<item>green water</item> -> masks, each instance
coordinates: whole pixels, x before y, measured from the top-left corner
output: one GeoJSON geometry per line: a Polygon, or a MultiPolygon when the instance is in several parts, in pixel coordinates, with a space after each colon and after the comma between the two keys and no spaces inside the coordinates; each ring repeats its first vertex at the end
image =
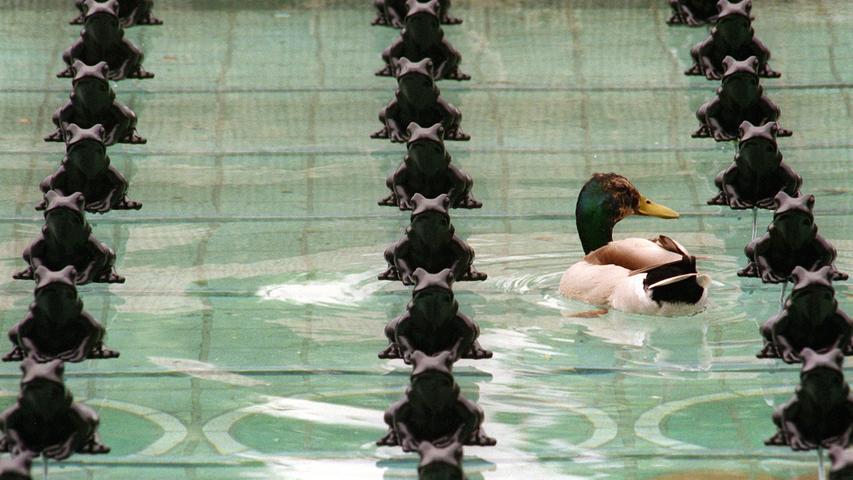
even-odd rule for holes
{"type": "MultiPolygon", "coordinates": [[[[409,372],[401,363],[379,360],[385,323],[406,308],[407,288],[373,279],[384,268],[381,251],[401,234],[407,215],[374,204],[385,194],[384,178],[399,163],[402,148],[366,137],[380,127],[375,114],[391,97],[394,81],[371,76],[396,31],[371,26],[371,2],[354,0],[244,1],[173,0],[156,3],[166,26],[129,29],[126,36],[143,47],[153,79],[115,84],[119,99],[134,108],[148,145],[111,147],[111,159],[131,181],[130,197],[144,202],[143,210],[89,217],[97,237],[118,251],[118,271],[129,279],[125,285],[81,287],[86,308],[108,327],[107,345],[122,352],[121,358],[67,366],[68,387],[102,415],[102,437],[114,453],[97,457],[77,456],[50,469],[50,479],[414,478],[415,457],[371,445],[383,432],[382,411],[403,394],[409,372]]],[[[477,250],[476,265],[490,280],[456,285],[461,308],[482,326],[481,344],[495,352],[493,360],[460,363],[455,370],[464,394],[486,410],[485,430],[500,442],[496,448],[466,448],[466,469],[471,479],[609,479],[700,478],[791,479],[814,474],[815,456],[762,446],[773,431],[770,413],[796,386],[797,369],[754,358],[761,345],[756,326],[777,312],[779,291],[736,276],[751,229],[751,217],[704,205],[714,193],[713,176],[731,162],[732,146],[691,139],[696,108],[712,95],[714,84],[680,73],[689,66],[688,47],[704,38],[705,29],[668,29],[665,0],[585,1],[457,0],[453,10],[466,24],[445,29],[473,82],[439,84],[446,98],[461,109],[471,142],[448,144],[455,162],[475,178],[474,192],[484,209],[452,212],[457,231],[477,250]],[[556,290],[561,272],[582,255],[572,219],[576,192],[592,172],[613,170],[627,176],[648,196],[683,213],[677,222],[634,217],[618,224],[616,237],[670,234],[700,258],[700,268],[715,278],[709,310],[688,318],[655,318],[612,312],[594,319],[576,316],[594,307],[562,299],[556,290]]],[[[773,51],[773,66],[785,76],[764,83],[795,136],[779,141],[786,160],[805,178],[804,191],[816,194],[819,230],[839,248],[839,268],[853,271],[850,181],[853,67],[847,47],[853,40],[853,6],[845,0],[756,0],[756,32],[773,51]]],[[[3,279],[22,266],[19,254],[41,227],[36,184],[61,161],[61,145],[43,142],[53,110],[67,98],[68,81],[53,76],[63,68],[60,55],[80,29],[65,23],[75,14],[71,0],[0,0],[0,123],[0,263],[0,317],[4,330],[24,316],[33,285],[3,279]]],[[[0,369],[1,405],[10,405],[20,376],[16,364],[0,369]]],[[[851,289],[845,284],[837,286],[842,307],[850,307],[851,289]]]]}

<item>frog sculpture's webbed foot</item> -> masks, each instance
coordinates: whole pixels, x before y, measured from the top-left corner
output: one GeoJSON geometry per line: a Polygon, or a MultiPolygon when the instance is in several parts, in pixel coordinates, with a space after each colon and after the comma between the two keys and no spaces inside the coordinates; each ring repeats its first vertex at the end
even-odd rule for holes
{"type": "Polygon", "coordinates": [[[779,354],[777,349],[774,344],[766,341],[764,346],[760,352],[756,354],[756,358],[779,358],[779,354]]]}
{"type": "Polygon", "coordinates": [[[389,137],[389,133],[387,127],[379,130],[380,131],[375,132],[370,135],[370,138],[379,139],[388,139],[389,137]]]}
{"type": "Polygon", "coordinates": [[[493,353],[485,349],[481,346],[477,340],[475,340],[467,352],[463,356],[464,358],[469,359],[485,359],[493,357],[493,353]]]}
{"type": "Polygon", "coordinates": [[[458,69],[448,73],[444,78],[449,80],[466,81],[471,79],[470,75],[463,73],[458,69]]]}
{"type": "Polygon", "coordinates": [[[788,444],[787,439],[786,439],[783,431],[779,430],[775,434],[764,442],[768,446],[787,446],[788,444]]]}
{"type": "Polygon", "coordinates": [[[138,66],[136,70],[128,74],[125,78],[146,79],[154,78],[154,73],[146,71],[142,66],[138,66]]]}
{"type": "Polygon", "coordinates": [[[753,262],[749,262],[747,266],[741,270],[737,271],[737,275],[741,277],[759,277],[759,273],[757,265],[753,262]]]}
{"type": "Polygon", "coordinates": [[[400,280],[399,273],[395,266],[389,266],[387,270],[382,273],[378,276],[378,280],[382,280],[395,281],[400,280]]]}
{"type": "Polygon", "coordinates": [[[78,453],[89,454],[105,454],[109,453],[111,449],[107,446],[100,442],[97,433],[92,438],[83,445],[78,451],[78,453]]]}
{"type": "Polygon", "coordinates": [[[112,270],[111,270],[99,276],[93,280],[96,283],[125,283],[126,278],[117,274],[112,270]]]}
{"type": "Polygon", "coordinates": [[[462,199],[455,205],[457,208],[472,209],[482,208],[483,203],[469,196],[462,199]]]}
{"type": "Polygon", "coordinates": [[[714,205],[729,206],[725,195],[723,192],[719,192],[716,196],[712,198],[707,201],[707,205],[714,205]]]}
{"type": "Polygon", "coordinates": [[[390,65],[386,65],[386,66],[379,70],[375,73],[375,76],[386,77],[394,77],[395,75],[394,68],[390,65]]]}
{"type": "Polygon", "coordinates": [[[449,131],[445,133],[445,140],[462,141],[468,141],[472,137],[460,129],[449,131]]]}
{"type": "Polygon", "coordinates": [[[44,141],[47,142],[65,142],[61,129],[57,129],[57,130],[48,135],[44,137],[44,141]]]}
{"type": "Polygon", "coordinates": [[[19,346],[15,346],[11,351],[2,357],[2,361],[7,362],[21,361],[24,357],[24,352],[19,346]]]}
{"type": "Polygon", "coordinates": [[[396,201],[396,196],[393,192],[386,197],[378,201],[377,204],[380,206],[391,206],[395,207],[398,206],[397,199],[396,201]]]}
{"type": "Polygon", "coordinates": [[[72,67],[70,66],[64,70],[60,72],[56,75],[58,78],[71,78],[74,76],[74,72],[72,67]]]}
{"type": "Polygon", "coordinates": [[[399,446],[399,441],[396,434],[392,429],[387,432],[383,437],[376,441],[377,446],[399,446]]]}
{"type": "Polygon", "coordinates": [[[401,358],[401,354],[397,345],[392,343],[393,344],[388,345],[384,350],[378,353],[378,358],[385,359],[396,359],[401,358]]]}
{"type": "Polygon", "coordinates": [[[103,359],[118,358],[121,354],[117,351],[113,350],[106,347],[101,343],[91,349],[86,358],[95,359],[103,359]]]}
{"type": "Polygon", "coordinates": [[[125,197],[116,205],[111,209],[116,210],[138,210],[142,208],[142,203],[134,200],[130,200],[125,197]]]}
{"type": "Polygon", "coordinates": [[[143,144],[147,143],[147,139],[138,135],[135,129],[127,134],[119,143],[136,144],[143,144]]]}
{"type": "Polygon", "coordinates": [[[487,278],[487,274],[477,271],[474,267],[470,267],[468,271],[462,275],[459,281],[485,281],[487,278]]]}
{"type": "Polygon", "coordinates": [[[155,17],[149,13],[135,22],[136,25],[162,25],[164,22],[160,19],[155,17]]]}
{"type": "Polygon", "coordinates": [[[32,267],[28,267],[20,271],[13,274],[13,279],[20,280],[30,280],[34,279],[32,267]]]}
{"type": "Polygon", "coordinates": [[[695,132],[691,134],[692,138],[707,138],[712,137],[712,135],[710,131],[710,128],[706,125],[701,125],[695,132]]]}

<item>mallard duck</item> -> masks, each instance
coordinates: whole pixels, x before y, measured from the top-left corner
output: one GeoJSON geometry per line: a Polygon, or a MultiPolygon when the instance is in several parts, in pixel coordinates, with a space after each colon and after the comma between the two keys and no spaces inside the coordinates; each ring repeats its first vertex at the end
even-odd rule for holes
{"type": "Polygon", "coordinates": [[[569,268],[563,275],[560,282],[560,292],[567,297],[628,312],[661,315],[682,315],[698,312],[705,307],[710,278],[696,271],[696,261],[681,244],[663,235],[653,239],[631,238],[613,241],[612,236],[614,225],[627,216],[634,214],[670,219],[679,218],[678,212],[645,198],[624,176],[612,173],[597,173],[581,188],[576,207],[576,225],[585,254],[583,259],[569,268]]]}

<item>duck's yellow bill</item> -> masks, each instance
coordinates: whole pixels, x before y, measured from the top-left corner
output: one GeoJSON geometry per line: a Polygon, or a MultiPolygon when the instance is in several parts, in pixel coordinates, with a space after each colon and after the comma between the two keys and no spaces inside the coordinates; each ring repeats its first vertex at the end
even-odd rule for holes
{"type": "Polygon", "coordinates": [[[652,216],[667,219],[674,219],[679,218],[679,214],[675,211],[663,205],[653,202],[641,194],[640,197],[640,202],[636,212],[641,215],[652,216]]]}

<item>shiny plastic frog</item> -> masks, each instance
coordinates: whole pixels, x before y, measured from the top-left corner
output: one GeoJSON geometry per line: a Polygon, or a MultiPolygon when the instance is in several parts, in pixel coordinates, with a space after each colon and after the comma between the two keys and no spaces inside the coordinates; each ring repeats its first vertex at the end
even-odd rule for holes
{"type": "Polygon", "coordinates": [[[405,27],[398,38],[381,54],[386,65],[375,74],[379,76],[394,76],[397,62],[402,58],[417,62],[429,57],[435,66],[433,73],[436,79],[469,80],[470,76],[462,73],[459,69],[461,54],[450,43],[445,37],[439,22],[439,5],[438,0],[432,0],[422,3],[417,0],[408,0],[408,12],[405,18],[405,27]]]}
{"type": "Polygon", "coordinates": [[[390,429],[383,438],[377,441],[377,445],[394,446],[401,446],[404,451],[415,451],[423,441],[429,441],[435,446],[441,448],[452,444],[460,438],[465,445],[493,446],[497,442],[483,432],[481,426],[484,417],[482,409],[462,396],[459,387],[452,374],[452,365],[455,359],[449,351],[431,357],[421,352],[415,352],[412,356],[413,370],[411,374],[411,384],[407,390],[404,398],[391,406],[385,413],[385,421],[390,429]]]}
{"type": "Polygon", "coordinates": [[[109,67],[108,78],[116,81],[128,78],[137,78],[142,79],[153,78],[154,74],[144,70],[142,66],[144,56],[141,50],[124,37],[124,31],[119,19],[118,12],[119,5],[117,0],[110,0],[102,2],[95,0],[85,0],[86,10],[83,22],[84,26],[78,39],[63,53],[63,59],[68,68],[56,76],[61,77],[74,77],[73,65],[75,60],[79,60],[88,65],[94,65],[105,60],[109,67]]]}
{"type": "MultiPolygon", "coordinates": [[[[403,23],[408,10],[408,0],[374,0],[374,6],[377,10],[377,17],[373,20],[372,25],[378,25],[389,26],[395,28],[403,28],[403,23]]],[[[460,24],[464,21],[460,19],[449,15],[449,10],[451,6],[451,0],[438,0],[439,6],[439,17],[442,24],[453,25],[460,24]]]]}
{"type": "Polygon", "coordinates": [[[114,91],[110,87],[107,77],[109,68],[105,61],[89,66],[79,60],[75,60],[72,69],[74,75],[72,83],[73,89],[69,99],[64,105],[56,110],[52,119],[57,129],[45,138],[45,141],[67,141],[68,135],[65,131],[68,125],[73,123],[82,128],[89,128],[100,124],[105,130],[103,140],[105,145],[112,145],[116,143],[130,143],[137,144],[146,143],[145,139],[136,134],[137,117],[131,109],[116,100],[114,91]]]}
{"type": "Polygon", "coordinates": [[[853,401],[842,371],[843,354],[837,348],[821,355],[807,348],[802,353],[804,363],[800,375],[801,383],[792,399],[778,407],[773,414],[773,421],[777,428],[776,434],[765,442],[768,445],[789,446],[794,450],[811,450],[819,447],[830,448],[835,446],[846,447],[853,432],[853,401]]]}
{"type": "Polygon", "coordinates": [[[78,294],[75,280],[77,273],[72,266],[68,266],[57,272],[52,271],[41,265],[34,273],[36,284],[34,295],[34,301],[30,306],[26,317],[11,328],[8,336],[14,346],[12,351],[3,357],[3,361],[19,361],[29,355],[37,361],[42,362],[58,359],[67,362],[80,362],[88,358],[115,358],[119,356],[118,352],[105,348],[103,342],[105,328],[83,309],[83,303],[78,294]]]}
{"type": "Polygon", "coordinates": [[[667,23],[671,25],[685,25],[693,27],[713,22],[716,18],[717,12],[717,0],[668,0],[673,13],[667,23]]]}
{"type": "Polygon", "coordinates": [[[42,265],[53,271],[58,271],[70,265],[74,267],[77,273],[76,281],[79,286],[90,282],[107,283],[122,283],[126,280],[114,272],[115,252],[93,236],[91,227],[86,220],[84,211],[85,199],[81,193],[77,192],[66,196],[52,190],[46,193],[45,224],[38,238],[24,250],[23,257],[28,267],[14,275],[14,279],[33,279],[35,270],[42,265]]]}
{"type": "MultiPolygon", "coordinates": [[[[138,25],[162,25],[163,21],[153,16],[151,12],[154,2],[153,0],[118,0],[118,16],[122,26],[126,28],[138,25]]],[[[84,23],[87,8],[87,0],[75,0],[75,4],[80,11],[80,15],[69,23],[73,24],[80,24],[84,23]]]]}
{"type": "Polygon", "coordinates": [[[444,129],[444,139],[465,141],[471,138],[461,130],[461,112],[442,98],[434,79],[433,63],[429,58],[413,63],[406,58],[402,58],[396,63],[398,88],[395,93],[395,98],[379,113],[379,120],[385,126],[381,130],[371,135],[372,138],[390,139],[394,142],[402,143],[407,140],[406,127],[413,122],[419,125],[433,125],[439,122],[444,129]]]}
{"type": "Polygon", "coordinates": [[[833,272],[829,265],[812,272],[798,266],[793,269],[791,276],[794,286],[781,312],[768,320],[760,329],[766,343],[763,351],[759,354],[759,358],[771,358],[780,357],[787,363],[797,363],[802,361],[801,353],[806,347],[818,352],[824,352],[837,348],[847,355],[853,353],[851,346],[851,332],[853,332],[853,321],[839,308],[832,282],[833,272]]]}
{"type": "Polygon", "coordinates": [[[486,275],[475,270],[473,266],[474,252],[470,246],[455,234],[455,230],[450,221],[448,210],[450,200],[448,196],[443,194],[433,199],[428,199],[417,193],[412,199],[414,203],[414,209],[411,216],[411,223],[402,239],[388,247],[384,252],[385,259],[389,266],[387,270],[379,276],[379,280],[400,280],[406,285],[413,285],[415,281],[413,274],[416,269],[421,268],[430,273],[437,273],[447,268],[451,270],[454,281],[481,281],[486,279],[486,275]]]}
{"type": "Polygon", "coordinates": [[[745,254],[749,260],[748,265],[737,275],[748,277],[760,277],[764,283],[785,283],[795,267],[800,266],[809,271],[817,270],[824,266],[831,266],[833,280],[847,280],[847,274],[839,272],[834,265],[836,250],[828,241],[818,234],[818,228],[815,224],[813,210],[815,199],[813,195],[792,197],[783,191],[776,195],[774,216],[766,234],[750,242],[745,249],[745,254]]]}
{"type": "Polygon", "coordinates": [[[473,359],[492,358],[492,353],[482,348],[478,342],[479,328],[475,322],[460,312],[452,290],[453,276],[450,269],[445,269],[433,275],[421,268],[417,268],[412,275],[415,284],[411,301],[408,305],[406,313],[390,321],[385,328],[385,334],[391,344],[379,354],[379,358],[403,358],[406,363],[410,363],[412,354],[417,350],[433,356],[443,351],[450,351],[455,358],[469,358],[473,359]]]}
{"type": "MultiPolygon", "coordinates": [[[[87,129],[72,123],[66,127],[66,155],[57,171],[45,178],[39,185],[44,195],[50,190],[54,190],[64,195],[76,192],[82,193],[86,200],[85,211],[93,213],[103,213],[113,210],[137,210],[142,207],[142,203],[127,199],[128,181],[120,172],[111,165],[104,141],[105,129],[99,124],[87,129]]],[[[44,200],[35,207],[38,211],[46,208],[47,202],[44,200]]]]}
{"type": "Polygon", "coordinates": [[[379,201],[379,205],[396,206],[403,210],[413,209],[412,198],[417,192],[430,199],[445,193],[451,200],[451,207],[464,208],[479,208],[483,205],[472,197],[471,190],[473,183],[472,177],[451,163],[452,159],[444,144],[444,130],[440,123],[424,129],[415,123],[410,123],[407,130],[407,154],[399,167],[386,181],[386,185],[393,192],[389,196],[379,201]]]}
{"type": "Polygon", "coordinates": [[[21,383],[21,390],[16,403],[0,414],[0,422],[4,436],[0,442],[0,451],[10,451],[14,454],[41,454],[48,458],[56,460],[64,460],[74,453],[100,454],[109,452],[110,448],[100,443],[97,433],[100,418],[94,411],[82,404],[74,403],[72,395],[64,383],[64,363],[58,359],[45,363],[39,363],[31,358],[26,358],[21,365],[23,376],[21,383]]]}
{"type": "Polygon", "coordinates": [[[802,178],[784,160],[776,142],[777,123],[769,122],[761,126],[755,126],[745,120],[740,126],[738,138],[738,151],[731,166],[717,175],[715,183],[720,192],[717,196],[708,201],[708,205],[724,205],[736,209],[760,208],[771,209],[775,203],[775,197],[781,190],[793,197],[799,196],[799,190],[802,184],[802,178]]]}
{"type": "MultiPolygon", "coordinates": [[[[718,141],[736,140],[740,125],[746,120],[759,127],[769,122],[778,122],[780,110],[763,92],[757,72],[759,65],[758,59],[752,56],[740,62],[727,55],[723,61],[724,71],[722,85],[717,91],[716,97],[702,105],[697,112],[696,116],[701,126],[692,136],[696,138],[711,137],[718,141]]],[[[792,135],[790,131],[777,126],[776,136],[782,137],[792,135]]]]}
{"type": "Polygon", "coordinates": [[[688,75],[703,75],[709,80],[720,80],[725,70],[723,63],[725,57],[730,56],[737,60],[744,60],[752,56],[756,57],[759,63],[757,74],[761,77],[777,78],[782,75],[769,67],[770,50],[754,35],[751,13],[752,5],[751,0],[742,0],[738,2],[733,2],[726,0],[720,0],[718,6],[719,11],[715,25],[711,30],[709,36],[691,49],[691,55],[695,64],[684,73],[688,75]]]}

